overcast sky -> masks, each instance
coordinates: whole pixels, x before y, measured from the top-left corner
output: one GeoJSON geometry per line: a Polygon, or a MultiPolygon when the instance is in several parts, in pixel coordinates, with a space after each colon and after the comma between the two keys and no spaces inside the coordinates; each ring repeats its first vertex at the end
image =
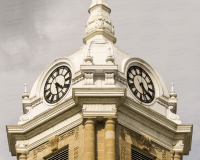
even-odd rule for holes
{"type": "MultiPolygon", "coordinates": [[[[172,82],[175,84],[174,90],[178,95],[178,114],[183,124],[194,124],[192,146],[192,150],[189,156],[184,156],[184,160],[200,160],[200,104],[200,44],[200,0],[107,0],[112,10],[111,16],[115,29],[117,40],[116,45],[126,52],[133,56],[142,58],[150,64],[163,78],[169,89],[172,82]]],[[[0,159],[5,160],[12,160],[17,158],[11,156],[8,147],[5,124],[17,124],[22,113],[21,96],[24,90],[24,83],[28,83],[28,90],[29,92],[34,82],[41,72],[56,58],[66,56],[76,51],[83,45],[84,29],[89,15],[87,11],[92,1],[93,0],[0,0],[0,98],[1,103],[0,110],[0,133],[1,137],[0,142],[0,159]]]]}

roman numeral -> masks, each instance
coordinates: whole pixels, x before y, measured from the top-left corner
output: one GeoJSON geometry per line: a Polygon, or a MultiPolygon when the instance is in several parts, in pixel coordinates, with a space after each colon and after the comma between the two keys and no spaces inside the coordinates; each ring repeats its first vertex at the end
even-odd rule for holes
{"type": "Polygon", "coordinates": [[[140,92],[140,99],[142,102],[142,94],[140,92]]]}
{"type": "Polygon", "coordinates": [[[140,67],[139,70],[139,75],[142,76],[142,71],[140,67]]]}
{"type": "Polygon", "coordinates": [[[134,83],[129,83],[129,87],[131,88],[135,88],[135,87],[134,83]]]}
{"type": "Polygon", "coordinates": [[[146,95],[143,95],[145,102],[147,99],[146,95]]]}
{"type": "Polygon", "coordinates": [[[148,98],[153,99],[153,97],[149,94],[151,93],[147,92],[145,93],[150,97],[148,98]]]}
{"type": "Polygon", "coordinates": [[[135,97],[136,96],[137,96],[138,91],[136,89],[134,92],[135,97]]]}
{"type": "Polygon", "coordinates": [[[64,76],[64,77],[69,73],[68,70],[65,70],[66,72],[64,76]]]}
{"type": "Polygon", "coordinates": [[[50,88],[48,89],[45,88],[45,95],[49,90],[50,92],[50,88]]]}
{"type": "Polygon", "coordinates": [[[135,76],[130,70],[129,73],[130,74],[134,77],[135,76]]]}
{"type": "Polygon", "coordinates": [[[54,80],[56,78],[53,74],[51,76],[54,80]]]}
{"type": "Polygon", "coordinates": [[[147,89],[153,93],[155,91],[150,88],[147,89]]]}
{"type": "Polygon", "coordinates": [[[55,72],[55,74],[56,72],[58,77],[59,73],[59,68],[57,68],[55,72]]]}
{"type": "Polygon", "coordinates": [[[54,98],[55,94],[54,96],[53,94],[50,101],[52,102],[54,98]]]}
{"type": "Polygon", "coordinates": [[[45,99],[49,99],[50,95],[51,97],[51,92],[49,92],[45,97],[47,98],[45,99]]]}
{"type": "Polygon", "coordinates": [[[64,80],[67,81],[72,77],[70,75],[69,77],[64,80]]]}
{"type": "Polygon", "coordinates": [[[134,79],[133,79],[129,77],[128,78],[128,79],[134,82],[134,79]]]}
{"type": "Polygon", "coordinates": [[[71,84],[66,84],[65,83],[64,88],[68,88],[70,85],[71,84]]]}

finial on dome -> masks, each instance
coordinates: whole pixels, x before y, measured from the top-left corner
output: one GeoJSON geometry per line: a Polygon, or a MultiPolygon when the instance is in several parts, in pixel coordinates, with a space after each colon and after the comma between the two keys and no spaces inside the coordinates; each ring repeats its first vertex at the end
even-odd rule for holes
{"type": "Polygon", "coordinates": [[[89,9],[90,16],[87,22],[87,24],[85,28],[85,38],[84,36],[83,41],[86,45],[89,42],[96,40],[107,40],[113,43],[116,43],[116,37],[114,37],[115,32],[114,31],[114,27],[111,20],[110,15],[111,10],[108,4],[107,5],[107,0],[93,0],[91,5],[89,9]]]}
{"type": "Polygon", "coordinates": [[[171,88],[170,97],[172,98],[176,98],[177,96],[177,95],[174,91],[174,83],[171,84],[171,88]]]}
{"type": "Polygon", "coordinates": [[[24,89],[24,94],[22,96],[23,99],[25,99],[29,98],[29,95],[27,91],[27,84],[24,84],[25,90],[24,89]]]}
{"type": "Polygon", "coordinates": [[[27,91],[27,84],[23,85],[25,86],[25,93],[29,93],[27,91]]]}

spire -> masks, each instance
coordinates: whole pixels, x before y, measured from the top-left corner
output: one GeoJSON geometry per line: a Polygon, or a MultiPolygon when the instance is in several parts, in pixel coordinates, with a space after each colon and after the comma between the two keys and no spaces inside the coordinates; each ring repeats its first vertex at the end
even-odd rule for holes
{"type": "Polygon", "coordinates": [[[110,17],[111,10],[108,4],[107,5],[107,0],[92,0],[92,3],[89,9],[90,16],[87,22],[87,24],[85,28],[85,36],[83,39],[83,41],[85,44],[91,41],[96,40],[100,40],[105,39],[113,43],[116,43],[116,37],[114,37],[114,27],[112,23],[112,21],[110,17]]]}
{"type": "Polygon", "coordinates": [[[22,96],[23,99],[25,99],[29,98],[29,95],[27,91],[27,85],[25,83],[24,88],[25,86],[24,94],[22,96]]]}
{"type": "Polygon", "coordinates": [[[177,95],[174,91],[174,83],[171,84],[171,88],[170,97],[172,98],[176,98],[177,96],[177,95]]]}

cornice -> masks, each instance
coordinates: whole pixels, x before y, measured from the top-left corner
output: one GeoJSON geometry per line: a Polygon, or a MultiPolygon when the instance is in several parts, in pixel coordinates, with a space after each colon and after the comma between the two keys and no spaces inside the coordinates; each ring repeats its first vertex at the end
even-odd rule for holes
{"type": "Polygon", "coordinates": [[[36,147],[40,145],[49,140],[49,138],[55,135],[59,135],[81,124],[82,124],[82,117],[81,113],[79,113],[69,118],[53,127],[53,130],[51,127],[50,129],[45,131],[45,132],[38,135],[34,137],[27,142],[30,144],[26,146],[27,150],[31,150],[36,147]]]}
{"type": "Polygon", "coordinates": [[[28,138],[30,138],[37,134],[39,134],[42,130],[43,129],[48,129],[45,127],[42,128],[43,125],[48,124],[49,121],[52,120],[50,125],[49,123],[49,127],[53,124],[59,123],[57,122],[63,117],[60,117],[56,119],[55,117],[59,115],[64,113],[65,114],[68,109],[71,116],[81,110],[79,107],[74,108],[74,110],[72,111],[70,110],[75,104],[72,98],[70,98],[61,104],[57,106],[38,115],[31,120],[21,125],[8,125],[6,126],[7,132],[8,141],[10,152],[11,150],[12,155],[15,154],[15,148],[14,148],[16,140],[25,140],[28,138]],[[54,121],[55,119],[55,122],[52,122],[54,121]]]}
{"type": "Polygon", "coordinates": [[[168,119],[164,116],[160,114],[149,108],[147,108],[143,106],[139,105],[131,99],[127,97],[125,101],[124,100],[124,105],[129,108],[136,112],[140,113],[141,114],[147,118],[150,119],[160,125],[161,125],[169,130],[170,130],[175,133],[177,129],[177,124],[172,121],[168,119]]]}
{"type": "Polygon", "coordinates": [[[86,44],[88,40],[97,35],[102,35],[103,36],[110,41],[115,44],[117,40],[115,36],[103,29],[96,29],[94,30],[88,34],[83,38],[83,43],[85,43],[86,44]]]}
{"type": "Polygon", "coordinates": [[[96,4],[90,7],[88,11],[90,15],[91,11],[100,6],[101,8],[108,12],[109,12],[109,15],[111,13],[111,9],[103,3],[104,4],[96,4]]]}
{"type": "MultiPolygon", "coordinates": [[[[132,121],[131,122],[133,123],[129,123],[123,118],[119,118],[118,116],[117,120],[119,124],[141,135],[143,135],[144,134],[150,137],[152,140],[153,141],[158,144],[167,149],[170,150],[173,148],[172,143],[171,145],[170,140],[169,138],[164,136],[163,138],[168,140],[168,142],[167,142],[164,140],[155,136],[155,135],[149,133],[149,131],[147,130],[146,131],[141,129],[141,128],[136,127],[132,121]]],[[[150,127],[145,126],[146,128],[147,129],[150,127]]]]}
{"type": "Polygon", "coordinates": [[[98,74],[102,74],[106,72],[114,72],[116,74],[118,69],[118,65],[81,65],[81,70],[83,75],[85,72],[90,72],[94,71],[93,72],[98,74]]]}
{"type": "Polygon", "coordinates": [[[99,98],[113,98],[115,99],[115,103],[118,105],[122,103],[123,103],[124,99],[126,96],[126,88],[73,88],[72,92],[73,98],[77,105],[79,102],[84,103],[84,101],[95,101],[95,103],[103,103],[101,99],[100,101],[99,98]]]}
{"type": "MultiPolygon", "coordinates": [[[[163,138],[160,139],[152,136],[152,134],[148,135],[157,143],[169,149],[178,149],[182,148],[183,150],[184,155],[188,155],[191,148],[192,139],[193,125],[191,124],[177,124],[172,121],[168,119],[164,116],[150,109],[143,106],[139,105],[129,98],[125,98],[127,99],[124,102],[125,108],[122,109],[122,105],[118,110],[122,113],[126,113],[124,114],[129,117],[134,121],[138,121],[138,123],[141,123],[141,126],[145,124],[149,129],[138,129],[137,127],[133,126],[132,127],[136,132],[139,131],[139,132],[148,134],[148,130],[151,128],[157,131],[158,131],[164,136],[168,137],[172,141],[167,143],[163,142],[162,143],[163,138]],[[179,142],[174,144],[174,141],[179,142]],[[138,116],[140,120],[137,119],[138,116]],[[184,142],[184,144],[181,143],[184,142]],[[134,114],[131,113],[133,112],[134,114]]],[[[134,124],[134,122],[130,123],[130,120],[127,121],[118,117],[118,122],[121,124],[126,126],[126,127],[131,129],[130,126],[134,124]]]]}

